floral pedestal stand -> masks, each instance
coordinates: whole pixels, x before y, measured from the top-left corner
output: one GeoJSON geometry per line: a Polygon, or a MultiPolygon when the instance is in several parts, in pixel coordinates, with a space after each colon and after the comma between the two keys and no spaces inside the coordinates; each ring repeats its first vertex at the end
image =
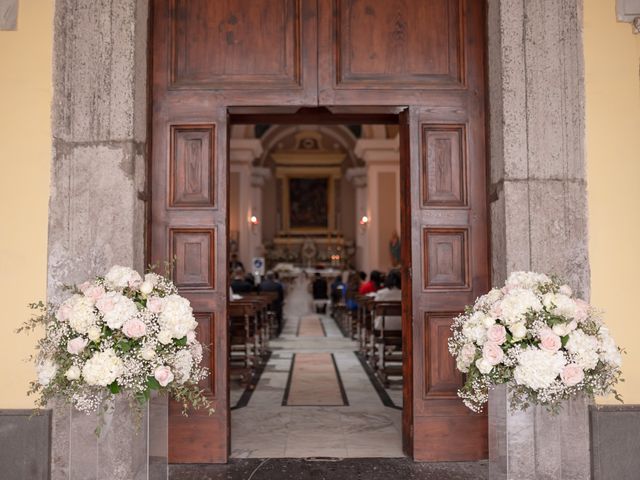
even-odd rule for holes
{"type": "Polygon", "coordinates": [[[562,410],[556,415],[549,413],[544,407],[536,406],[529,407],[526,411],[511,411],[508,399],[508,386],[500,385],[489,393],[489,477],[493,480],[584,480],[590,479],[590,454],[588,408],[589,403],[584,397],[564,402],[562,410]]]}
{"type": "Polygon", "coordinates": [[[142,419],[136,418],[136,414],[131,408],[128,399],[117,395],[112,408],[104,417],[104,423],[100,435],[96,437],[95,430],[99,417],[95,414],[88,415],[71,407],[58,405],[54,406],[54,414],[52,438],[52,479],[79,480],[164,480],[168,479],[167,459],[168,417],[166,396],[158,396],[154,395],[143,410],[142,419]]]}

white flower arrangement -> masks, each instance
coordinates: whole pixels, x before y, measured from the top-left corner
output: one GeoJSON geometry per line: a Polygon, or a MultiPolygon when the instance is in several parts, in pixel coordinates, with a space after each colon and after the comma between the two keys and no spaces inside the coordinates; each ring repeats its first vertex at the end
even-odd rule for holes
{"type": "Polygon", "coordinates": [[[149,273],[143,278],[135,271],[127,267],[113,266],[105,275],[72,288],[74,294],[59,306],[37,303],[30,306],[40,312],[19,330],[32,330],[40,326],[44,327],[44,337],[37,342],[37,354],[32,357],[36,364],[37,380],[31,383],[30,394],[38,394],[37,406],[44,407],[54,398],[62,398],[79,410],[87,413],[100,412],[112,395],[121,394],[129,396],[138,410],[149,400],[152,391],[170,395],[183,404],[185,413],[188,406],[207,409],[212,413],[211,404],[197,384],[208,376],[207,369],[200,366],[203,356],[203,348],[196,338],[197,323],[188,300],[178,295],[176,287],[170,280],[154,273],[149,273]]]}
{"type": "Polygon", "coordinates": [[[530,404],[542,405],[554,413],[558,410],[562,401],[582,393],[590,397],[611,394],[622,401],[614,386],[621,380],[622,350],[616,345],[598,312],[582,300],[574,298],[571,288],[546,275],[530,272],[513,272],[502,289],[493,289],[481,297],[461,315],[455,319],[451,328],[453,333],[449,340],[449,351],[454,356],[458,370],[466,374],[465,385],[457,392],[468,408],[479,413],[488,400],[489,390],[499,384],[510,384],[512,409],[526,409],[530,404]]]}

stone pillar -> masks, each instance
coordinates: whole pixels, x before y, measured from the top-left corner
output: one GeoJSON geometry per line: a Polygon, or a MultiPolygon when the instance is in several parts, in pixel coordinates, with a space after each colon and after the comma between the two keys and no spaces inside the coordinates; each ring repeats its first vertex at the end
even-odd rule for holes
{"type": "Polygon", "coordinates": [[[584,84],[582,38],[582,0],[488,0],[488,57],[490,104],[491,186],[491,213],[493,256],[493,283],[499,285],[512,270],[533,270],[561,275],[580,295],[589,296],[589,277],[584,138],[584,84]]]}
{"type": "MultiPolygon", "coordinates": [[[[369,215],[368,207],[367,178],[366,168],[362,167],[352,168],[347,170],[345,176],[348,181],[352,182],[355,188],[355,198],[356,220],[358,223],[363,215],[369,215]]],[[[355,242],[356,249],[355,260],[357,268],[368,272],[370,268],[367,241],[367,229],[358,224],[356,229],[355,242]]]]}
{"type": "Polygon", "coordinates": [[[252,210],[253,205],[252,184],[253,161],[261,156],[263,151],[260,139],[240,139],[232,138],[230,142],[230,171],[239,175],[238,192],[229,192],[233,195],[237,195],[238,203],[238,215],[237,222],[239,235],[238,256],[243,263],[246,269],[250,269],[250,263],[254,254],[255,239],[253,238],[255,230],[260,226],[252,227],[249,222],[249,217],[255,213],[252,210]]]}
{"type": "Polygon", "coordinates": [[[385,272],[391,267],[391,263],[388,242],[394,229],[400,234],[400,220],[399,137],[391,139],[359,139],[355,146],[355,155],[363,160],[366,166],[367,182],[367,210],[370,221],[366,228],[367,254],[369,261],[368,267],[365,271],[369,273],[373,268],[385,272]],[[381,184],[382,181],[388,182],[390,174],[393,181],[391,186],[381,184]]]}
{"type": "MultiPolygon", "coordinates": [[[[500,286],[512,270],[530,270],[559,275],[570,284],[579,295],[587,298],[589,293],[589,277],[584,139],[584,86],[582,40],[582,0],[488,0],[488,51],[491,163],[490,186],[493,283],[500,286]]],[[[490,436],[490,475],[492,479],[559,479],[589,478],[589,445],[583,434],[569,446],[563,441],[561,419],[550,418],[541,409],[531,408],[525,414],[513,416],[505,428],[497,428],[490,436]],[[519,469],[526,462],[526,470],[519,469]]],[[[506,399],[493,393],[489,406],[489,415],[495,419],[504,413],[506,399]]],[[[582,411],[577,413],[575,428],[582,433],[588,432],[588,420],[582,411]]]]}
{"type": "MultiPolygon", "coordinates": [[[[142,271],[144,266],[146,181],[145,176],[146,108],[148,0],[58,0],[55,5],[53,66],[54,70],[54,86],[52,112],[53,153],[49,217],[48,264],[48,300],[58,301],[61,297],[61,285],[78,282],[105,271],[112,264],[121,264],[142,271]]],[[[67,408],[55,408],[53,414],[51,479],[70,479],[70,415],[67,408]]],[[[84,478],[115,478],[102,476],[84,478]]]]}
{"type": "Polygon", "coordinates": [[[251,228],[249,244],[249,253],[251,258],[265,255],[263,240],[263,232],[264,212],[262,208],[263,188],[266,182],[271,176],[271,170],[263,167],[253,167],[251,171],[251,183],[250,206],[251,214],[258,218],[259,223],[251,228]]]}

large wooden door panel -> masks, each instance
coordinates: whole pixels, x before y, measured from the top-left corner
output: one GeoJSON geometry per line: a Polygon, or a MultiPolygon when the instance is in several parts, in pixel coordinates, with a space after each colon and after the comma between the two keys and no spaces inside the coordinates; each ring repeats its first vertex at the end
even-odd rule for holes
{"type": "Polygon", "coordinates": [[[469,80],[482,73],[482,65],[475,62],[483,44],[483,2],[469,0],[319,0],[319,102],[323,105],[445,105],[465,107],[465,99],[458,94],[469,87],[469,80]]]}
{"type": "Polygon", "coordinates": [[[177,97],[179,103],[186,98],[192,99],[202,112],[206,104],[230,106],[256,105],[256,98],[260,99],[258,105],[317,105],[317,0],[155,0],[153,4],[154,14],[153,36],[154,44],[154,96],[177,97]]]}

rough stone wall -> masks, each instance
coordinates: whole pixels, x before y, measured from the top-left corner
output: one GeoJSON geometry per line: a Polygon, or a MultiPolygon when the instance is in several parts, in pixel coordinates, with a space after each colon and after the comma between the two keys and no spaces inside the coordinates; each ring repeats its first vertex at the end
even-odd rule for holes
{"type": "MultiPolygon", "coordinates": [[[[57,0],[55,5],[54,46],[54,95],[52,109],[53,151],[49,214],[48,267],[48,296],[50,300],[60,300],[62,285],[80,282],[114,264],[130,266],[142,271],[144,263],[145,205],[145,171],[147,52],[148,0],[57,0]]],[[[68,405],[53,406],[51,479],[90,478],[80,472],[82,461],[71,461],[79,436],[71,432],[72,416],[68,405]]],[[[112,465],[93,434],[81,447],[83,457],[102,459],[102,464],[112,465]]],[[[122,456],[115,459],[121,463],[118,478],[138,478],[128,467],[135,467],[122,456]]],[[[91,478],[117,478],[103,468],[91,478]]]]}
{"type": "Polygon", "coordinates": [[[512,270],[533,270],[561,275],[583,296],[589,295],[589,277],[584,139],[584,84],[582,38],[582,0],[488,0],[488,59],[490,102],[490,137],[492,246],[493,282],[500,285],[512,270]]]}
{"type": "Polygon", "coordinates": [[[143,201],[145,186],[146,94],[146,61],[148,4],[146,0],[57,0],[55,12],[54,57],[54,95],[52,109],[53,152],[49,222],[48,275],[48,294],[50,299],[58,299],[61,285],[80,281],[116,263],[142,269],[144,261],[145,206],[143,201]]]}

